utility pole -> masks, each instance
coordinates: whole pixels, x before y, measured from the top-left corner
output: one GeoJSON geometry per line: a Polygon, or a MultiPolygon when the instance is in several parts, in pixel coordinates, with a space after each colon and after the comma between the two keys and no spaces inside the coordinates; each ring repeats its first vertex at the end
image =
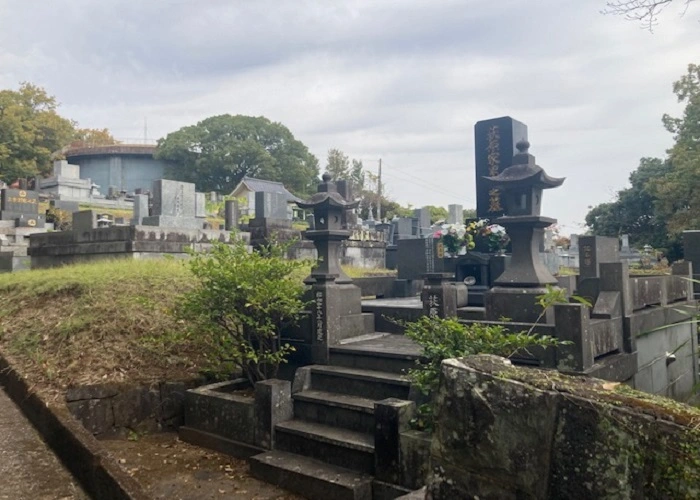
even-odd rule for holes
{"type": "Polygon", "coordinates": [[[382,188],[382,161],[380,157],[379,161],[378,172],[378,191],[377,214],[377,221],[381,222],[382,218],[381,217],[381,210],[382,188]]]}

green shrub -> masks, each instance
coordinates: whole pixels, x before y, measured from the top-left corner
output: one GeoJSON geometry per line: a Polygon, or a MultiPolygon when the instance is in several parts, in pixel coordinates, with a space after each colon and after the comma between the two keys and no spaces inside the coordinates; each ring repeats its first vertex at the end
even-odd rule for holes
{"type": "MultiPolygon", "coordinates": [[[[416,368],[409,370],[409,377],[414,385],[426,396],[432,399],[438,387],[441,362],[446,359],[463,357],[478,354],[492,354],[506,357],[510,357],[520,350],[537,346],[548,347],[560,345],[556,338],[528,332],[510,333],[505,326],[498,324],[476,323],[466,325],[455,319],[445,319],[434,317],[423,316],[418,321],[406,324],[405,335],[418,343],[422,348],[423,361],[416,368]]],[[[419,406],[417,419],[413,422],[419,429],[432,429],[433,401],[419,406]]]]}
{"type": "Polygon", "coordinates": [[[294,347],[280,342],[280,332],[287,325],[295,322],[304,307],[301,297],[305,286],[294,275],[297,270],[307,265],[304,261],[286,260],[284,256],[285,248],[276,244],[251,252],[242,240],[230,245],[216,243],[210,252],[194,254],[188,265],[197,280],[195,288],[184,294],[176,310],[178,317],[197,329],[197,335],[206,336],[206,341],[212,344],[221,363],[230,363],[240,369],[245,377],[253,384],[258,381],[275,377],[281,364],[294,347]]]}
{"type": "Polygon", "coordinates": [[[425,316],[413,323],[406,323],[406,335],[422,347],[423,360],[416,368],[409,371],[409,377],[414,385],[427,397],[429,402],[419,405],[414,425],[418,428],[428,430],[432,429],[433,417],[433,396],[438,387],[440,372],[440,366],[443,360],[479,354],[493,354],[509,358],[519,351],[535,347],[555,347],[564,343],[555,338],[534,333],[534,329],[544,316],[548,308],[557,303],[565,303],[571,300],[590,307],[590,303],[583,298],[575,295],[567,297],[565,290],[547,285],[546,292],[537,297],[537,304],[542,308],[542,312],[528,331],[512,333],[503,324],[481,323],[464,324],[455,319],[446,319],[425,316]]]}

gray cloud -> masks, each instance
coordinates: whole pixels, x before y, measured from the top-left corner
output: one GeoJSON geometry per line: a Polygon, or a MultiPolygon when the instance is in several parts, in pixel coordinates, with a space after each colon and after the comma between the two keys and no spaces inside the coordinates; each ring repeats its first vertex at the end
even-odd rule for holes
{"type": "Polygon", "coordinates": [[[236,113],[267,116],[288,126],[323,161],[327,149],[337,147],[375,169],[377,158],[383,158],[388,190],[401,203],[474,206],[473,125],[478,120],[508,114],[528,124],[533,153],[552,175],[568,177],[565,186],[546,195],[545,210],[574,229],[590,206],[607,200],[624,185],[641,156],[661,156],[672,140],[659,123],[663,112],[680,112],[670,87],[700,51],[697,23],[692,11],[679,20],[673,11],[663,17],[654,36],[620,19],[599,15],[603,3],[572,0],[472,0],[432,2],[426,0],[317,2],[311,1],[178,1],[68,0],[49,2],[34,0],[0,0],[0,85],[6,89],[25,79],[44,86],[63,103],[62,112],[85,126],[109,128],[123,138],[142,136],[144,117],[148,117],[149,137],[157,137],[215,114],[236,113]]]}

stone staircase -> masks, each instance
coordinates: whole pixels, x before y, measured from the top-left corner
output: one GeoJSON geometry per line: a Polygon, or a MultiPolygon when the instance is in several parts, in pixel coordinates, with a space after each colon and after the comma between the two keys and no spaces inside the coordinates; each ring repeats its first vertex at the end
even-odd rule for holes
{"type": "MultiPolygon", "coordinates": [[[[251,473],[256,477],[312,499],[359,500],[378,498],[394,498],[409,492],[404,489],[383,484],[379,486],[374,479],[376,456],[374,442],[375,423],[374,403],[389,398],[405,400],[409,397],[410,383],[402,372],[414,365],[416,355],[379,350],[349,343],[330,348],[330,365],[315,365],[299,368],[295,378],[293,390],[294,418],[276,425],[274,449],[250,458],[251,473]]],[[[378,343],[388,334],[373,334],[378,343]]]]}

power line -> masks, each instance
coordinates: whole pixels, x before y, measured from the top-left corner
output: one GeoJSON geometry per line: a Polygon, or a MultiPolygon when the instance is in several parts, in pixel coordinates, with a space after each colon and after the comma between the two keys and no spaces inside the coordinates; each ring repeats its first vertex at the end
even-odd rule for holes
{"type": "MultiPolygon", "coordinates": [[[[403,171],[399,174],[395,174],[390,172],[385,168],[382,173],[389,176],[417,186],[425,188],[428,187],[428,191],[450,195],[462,200],[465,198],[464,193],[457,193],[446,190],[444,186],[432,183],[421,178],[403,171]],[[414,179],[414,181],[404,178],[405,177],[410,177],[414,179]]],[[[376,161],[375,159],[365,158],[353,158],[362,162],[371,162],[376,161]]],[[[383,167],[392,167],[385,162],[382,162],[383,167]]]]}
{"type": "Polygon", "coordinates": [[[451,195],[459,199],[464,197],[463,193],[459,194],[448,190],[445,190],[444,186],[437,185],[424,180],[414,176],[414,180],[403,178],[404,173],[400,176],[392,173],[384,172],[384,175],[389,175],[389,176],[420,187],[426,188],[430,191],[445,194],[451,195]]]}

